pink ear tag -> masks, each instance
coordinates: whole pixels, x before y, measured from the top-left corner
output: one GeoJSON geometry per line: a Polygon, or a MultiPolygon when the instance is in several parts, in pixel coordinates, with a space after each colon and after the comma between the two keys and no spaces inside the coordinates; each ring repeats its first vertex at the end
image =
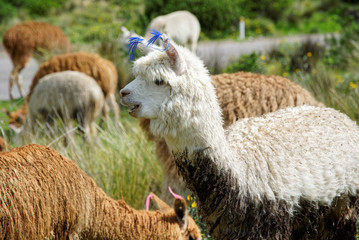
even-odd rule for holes
{"type": "Polygon", "coordinates": [[[153,196],[152,194],[149,194],[146,199],[146,210],[149,211],[149,209],[150,199],[154,197],[153,196]]]}
{"type": "Polygon", "coordinates": [[[172,195],[177,199],[182,199],[182,197],[180,195],[176,194],[172,191],[171,187],[169,185],[169,190],[172,195]]]}

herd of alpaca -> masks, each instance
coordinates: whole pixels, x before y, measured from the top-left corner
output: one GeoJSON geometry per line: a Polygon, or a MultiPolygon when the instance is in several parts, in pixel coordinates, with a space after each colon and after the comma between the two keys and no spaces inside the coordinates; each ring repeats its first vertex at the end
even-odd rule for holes
{"type": "Polygon", "coordinates": [[[130,116],[150,119],[149,131],[155,136],[164,138],[180,173],[189,188],[194,194],[198,202],[199,212],[207,226],[212,237],[221,239],[355,239],[358,213],[358,200],[359,180],[357,176],[359,171],[359,127],[345,115],[333,109],[306,105],[283,109],[257,117],[240,119],[227,128],[223,127],[222,112],[209,74],[202,61],[188,50],[171,42],[162,35],[163,45],[168,47],[165,51],[153,51],[135,61],[133,65],[134,80],[121,90],[122,104],[129,107],[130,116]]]}
{"type": "MultiPolygon", "coordinates": [[[[166,173],[161,198],[151,194],[158,207],[158,211],[134,210],[122,200],[116,201],[107,196],[75,163],[50,148],[37,145],[28,145],[10,150],[4,139],[0,137],[0,151],[0,155],[0,239],[178,239],[182,240],[201,239],[200,229],[188,214],[186,201],[180,197],[175,199],[173,209],[166,204],[174,199],[165,189],[170,186],[183,197],[193,193],[198,203],[198,210],[212,237],[218,239],[355,239],[357,227],[359,191],[359,127],[345,115],[316,101],[307,90],[283,77],[242,72],[210,76],[204,64],[195,54],[200,28],[197,18],[187,11],[179,11],[152,19],[144,38],[123,28],[122,40],[134,37],[144,56],[134,62],[132,72],[135,79],[120,91],[121,103],[129,108],[129,115],[139,118],[141,127],[150,139],[156,142],[156,153],[166,173]],[[155,36],[166,49],[160,51],[154,50],[141,39],[149,39],[153,28],[167,34],[155,36]]],[[[35,123],[39,122],[51,124],[57,116],[63,120],[66,131],[70,132],[73,120],[77,121],[80,130],[86,139],[96,134],[95,120],[101,114],[106,118],[110,107],[119,121],[119,107],[115,99],[118,77],[115,65],[97,54],[78,52],[57,55],[42,63],[34,78],[23,106],[13,112],[6,111],[12,129],[26,132],[36,132],[35,123]]],[[[3,37],[3,44],[14,65],[10,78],[10,99],[13,84],[17,83],[21,96],[24,96],[20,73],[34,52],[42,49],[69,52],[70,45],[64,33],[53,25],[31,21],[12,26],[3,37]]]]}
{"type": "MultiPolygon", "coordinates": [[[[10,124],[18,125],[16,126],[19,127],[25,123],[27,118],[27,115],[32,98],[33,93],[36,89],[43,78],[50,74],[58,72],[69,71],[69,70],[83,73],[95,80],[101,89],[106,99],[106,103],[102,104],[102,99],[97,97],[101,102],[97,102],[96,105],[103,105],[102,113],[105,118],[108,114],[109,104],[115,115],[116,120],[119,118],[119,107],[116,101],[115,96],[118,80],[117,71],[113,63],[105,59],[94,53],[77,52],[75,53],[71,53],[59,55],[53,57],[41,64],[32,81],[29,92],[25,100],[25,103],[17,110],[13,112],[7,112],[10,124]]],[[[53,102],[58,100],[58,95],[61,94],[76,96],[76,89],[64,88],[62,92],[58,92],[56,95],[52,94],[48,94],[45,96],[53,102]]],[[[71,104],[65,105],[65,107],[70,109],[76,107],[71,104]]],[[[57,108],[58,102],[54,105],[50,105],[46,108],[57,108]]],[[[81,113],[77,107],[75,110],[79,111],[78,113],[73,115],[73,117],[81,113]]],[[[68,103],[72,103],[72,99],[67,99],[68,103]]],[[[34,99],[33,101],[39,102],[39,99],[34,99]]],[[[82,89],[78,86],[80,91],[82,89]]],[[[94,109],[94,105],[91,109],[94,109]]]]}
{"type": "Polygon", "coordinates": [[[0,205],[0,239],[101,239],[105,240],[132,239],[149,239],[154,240],[163,239],[176,240],[201,239],[200,231],[192,218],[188,216],[185,201],[175,200],[174,209],[157,198],[153,198],[159,207],[159,211],[136,210],[127,205],[123,200],[115,201],[105,194],[102,189],[73,162],[50,148],[38,145],[27,145],[0,154],[0,194],[1,198],[0,205]]]}

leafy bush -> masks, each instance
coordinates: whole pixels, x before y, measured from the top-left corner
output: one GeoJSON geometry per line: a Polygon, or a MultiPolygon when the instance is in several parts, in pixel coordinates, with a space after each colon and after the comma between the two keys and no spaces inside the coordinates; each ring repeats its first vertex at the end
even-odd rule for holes
{"type": "Polygon", "coordinates": [[[264,56],[261,56],[261,54],[253,52],[253,53],[245,55],[242,55],[239,59],[235,61],[236,62],[225,69],[224,68],[224,72],[231,73],[241,71],[253,72],[258,73],[262,73],[264,70],[263,65],[263,61],[265,60],[264,56]]]}
{"type": "Polygon", "coordinates": [[[314,67],[319,60],[324,56],[325,52],[325,48],[320,43],[309,40],[299,44],[297,43],[283,43],[279,45],[279,47],[269,52],[269,59],[271,62],[276,61],[280,62],[283,67],[283,71],[288,72],[298,72],[300,71],[311,72],[314,67]]]}
{"type": "Polygon", "coordinates": [[[0,21],[1,23],[4,19],[8,19],[12,17],[16,14],[16,7],[8,2],[9,1],[4,0],[0,0],[0,21]]]}
{"type": "Polygon", "coordinates": [[[207,35],[212,37],[223,38],[224,36],[229,34],[237,29],[236,25],[240,16],[240,4],[241,0],[225,0],[221,1],[213,0],[173,0],[169,1],[163,0],[156,0],[152,1],[146,1],[146,6],[145,14],[147,18],[147,22],[146,25],[155,17],[180,10],[187,10],[191,12],[199,19],[201,26],[201,30],[207,35]]]}
{"type": "Polygon", "coordinates": [[[276,29],[274,23],[268,19],[263,18],[251,19],[247,18],[249,19],[245,19],[245,26],[246,36],[255,36],[264,35],[262,36],[272,35],[274,34],[276,29]]]}
{"type": "Polygon", "coordinates": [[[11,0],[13,1],[5,0],[0,0],[0,21],[8,19],[14,16],[19,8],[23,8],[27,10],[31,15],[36,16],[43,16],[49,13],[50,10],[55,9],[61,9],[68,0],[11,0]]]}
{"type": "Polygon", "coordinates": [[[341,13],[346,15],[346,18],[341,19],[341,23],[344,27],[340,34],[340,38],[333,38],[328,41],[330,48],[325,57],[325,63],[329,65],[338,69],[345,69],[348,65],[355,47],[352,43],[352,41],[359,41],[359,26],[357,23],[359,20],[359,5],[355,7],[350,7],[344,8],[340,10],[341,13]]]}

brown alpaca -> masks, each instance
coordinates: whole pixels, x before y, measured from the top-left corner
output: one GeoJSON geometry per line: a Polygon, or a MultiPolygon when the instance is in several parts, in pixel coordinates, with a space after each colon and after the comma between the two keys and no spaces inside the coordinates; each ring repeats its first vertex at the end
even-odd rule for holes
{"type": "Polygon", "coordinates": [[[199,228],[187,214],[185,200],[175,200],[175,211],[156,197],[154,199],[162,210],[154,211],[136,210],[130,207],[122,200],[117,201],[112,199],[103,192],[88,175],[81,170],[74,162],[48,147],[37,145],[28,145],[0,154],[0,194],[1,198],[0,205],[0,239],[144,239],[201,239],[199,228]]]}
{"type": "MultiPolygon", "coordinates": [[[[33,79],[26,99],[24,105],[17,110],[8,114],[10,120],[8,121],[15,123],[23,123],[26,118],[27,106],[30,100],[33,91],[40,79],[46,75],[57,72],[70,70],[84,73],[94,78],[101,88],[107,101],[110,105],[117,120],[119,117],[119,107],[116,101],[115,96],[118,80],[117,70],[112,62],[99,56],[98,54],[92,53],[78,52],[76,53],[71,53],[55,56],[44,62],[40,67],[33,79]]],[[[106,103],[102,113],[106,118],[108,111],[108,106],[106,103]]]]}
{"type": "Polygon", "coordinates": [[[70,52],[70,44],[68,39],[62,30],[52,24],[32,21],[28,21],[14,25],[6,31],[3,37],[3,45],[12,60],[13,65],[13,69],[10,76],[9,87],[10,98],[13,99],[12,88],[15,81],[19,89],[21,96],[24,97],[24,94],[20,72],[26,65],[29,60],[34,54],[34,53],[40,49],[50,50],[54,52],[70,52]]]}
{"type": "MultiPolygon", "coordinates": [[[[223,113],[224,126],[226,127],[237,121],[240,118],[246,118],[260,116],[267,113],[276,111],[282,108],[304,105],[324,106],[312,97],[310,93],[299,85],[283,77],[270,75],[265,75],[246,72],[238,72],[231,74],[226,74],[212,75],[212,82],[216,89],[216,93],[223,113]]],[[[150,140],[155,140],[156,144],[156,152],[157,156],[164,167],[165,173],[165,180],[161,198],[168,202],[172,196],[165,190],[168,186],[172,186],[174,191],[185,197],[190,193],[178,172],[174,161],[163,138],[154,138],[149,129],[150,119],[140,119],[140,125],[147,135],[150,140]]]]}

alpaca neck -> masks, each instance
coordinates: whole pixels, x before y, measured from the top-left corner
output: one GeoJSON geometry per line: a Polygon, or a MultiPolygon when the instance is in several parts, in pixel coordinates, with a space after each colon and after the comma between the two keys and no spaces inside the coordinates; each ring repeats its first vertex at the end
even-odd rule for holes
{"type": "Polygon", "coordinates": [[[107,197],[96,199],[96,206],[92,217],[92,221],[90,229],[88,233],[91,239],[161,239],[162,235],[164,239],[178,239],[178,236],[169,236],[169,234],[179,234],[180,231],[178,223],[176,223],[174,213],[162,213],[158,211],[154,211],[136,210],[126,205],[124,201],[116,201],[106,196],[107,197]]]}
{"type": "MultiPolygon", "coordinates": [[[[202,120],[198,121],[198,125],[194,124],[187,127],[178,126],[181,130],[177,132],[176,136],[168,135],[164,137],[171,153],[175,155],[181,155],[186,152],[188,159],[196,162],[197,154],[203,151],[210,155],[212,159],[224,169],[231,168],[228,166],[235,162],[239,167],[240,163],[235,156],[227,140],[223,126],[221,116],[216,116],[213,114],[211,121],[208,121],[209,117],[206,117],[207,121],[202,120]],[[206,124],[199,125],[204,122],[206,124]]],[[[246,167],[243,164],[242,168],[246,167]]]]}

